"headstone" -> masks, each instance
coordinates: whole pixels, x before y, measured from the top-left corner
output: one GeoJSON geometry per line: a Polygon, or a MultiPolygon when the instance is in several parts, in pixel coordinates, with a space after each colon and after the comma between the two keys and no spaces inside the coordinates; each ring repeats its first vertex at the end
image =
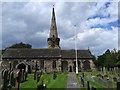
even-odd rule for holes
{"type": "Polygon", "coordinates": [[[12,68],[11,67],[11,61],[10,64],[10,72],[12,68]]]}
{"type": "Polygon", "coordinates": [[[28,70],[28,65],[26,65],[25,74],[25,82],[27,80],[28,70]]]}
{"type": "Polygon", "coordinates": [[[2,88],[3,90],[7,90],[8,80],[8,72],[6,68],[3,72],[3,79],[2,77],[3,84],[2,88]]]}
{"type": "Polygon", "coordinates": [[[53,79],[56,79],[56,73],[54,69],[53,74],[53,79]]]}
{"type": "Polygon", "coordinates": [[[87,90],[90,90],[89,80],[88,82],[87,80],[87,90]]]}
{"type": "Polygon", "coordinates": [[[94,87],[92,87],[92,90],[96,90],[96,88],[94,87]]]}
{"type": "Polygon", "coordinates": [[[12,70],[10,73],[10,74],[8,87],[9,89],[13,88],[11,87],[14,86],[15,81],[14,80],[14,74],[12,70]]]}
{"type": "Polygon", "coordinates": [[[82,77],[84,77],[84,73],[82,73],[82,77]]]}
{"type": "Polygon", "coordinates": [[[42,74],[42,71],[38,72],[37,73],[37,83],[39,81],[42,74]]]}
{"type": "Polygon", "coordinates": [[[82,86],[84,87],[84,80],[82,76],[80,76],[82,86]]]}
{"type": "Polygon", "coordinates": [[[12,86],[15,86],[15,82],[14,73],[13,70],[10,74],[10,78],[11,82],[10,82],[12,86]]]}
{"type": "Polygon", "coordinates": [[[40,74],[38,74],[37,77],[37,82],[39,82],[40,78],[40,74]]]}
{"type": "Polygon", "coordinates": [[[16,90],[19,90],[20,76],[20,71],[19,69],[16,73],[16,79],[15,86],[16,90]]]}
{"type": "Polygon", "coordinates": [[[37,78],[37,72],[38,68],[37,61],[35,67],[34,79],[35,81],[37,78]]]}
{"type": "Polygon", "coordinates": [[[117,90],[120,90],[120,82],[117,82],[117,90]]]}

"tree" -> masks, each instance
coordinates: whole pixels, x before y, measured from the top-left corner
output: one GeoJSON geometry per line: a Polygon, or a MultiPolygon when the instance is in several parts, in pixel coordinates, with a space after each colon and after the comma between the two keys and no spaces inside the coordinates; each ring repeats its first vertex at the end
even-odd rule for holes
{"type": "Polygon", "coordinates": [[[21,43],[17,43],[10,46],[2,50],[2,53],[4,53],[6,49],[13,48],[32,48],[32,45],[23,43],[24,42],[19,42],[21,43]]]}

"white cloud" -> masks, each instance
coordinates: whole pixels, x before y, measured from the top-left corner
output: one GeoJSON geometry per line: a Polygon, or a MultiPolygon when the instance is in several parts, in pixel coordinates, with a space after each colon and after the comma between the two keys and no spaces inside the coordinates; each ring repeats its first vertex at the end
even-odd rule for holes
{"type": "Polygon", "coordinates": [[[98,2],[78,3],[72,3],[74,2],[68,3],[63,2],[57,3],[35,3],[31,2],[32,3],[7,3],[3,4],[3,16],[2,14],[3,23],[2,21],[3,27],[3,47],[9,46],[10,44],[22,41],[33,44],[33,48],[42,48],[46,46],[47,48],[47,39],[49,35],[50,29],[51,17],[51,13],[52,5],[54,4],[55,6],[57,24],[58,32],[58,36],[60,37],[61,41],[60,41],[62,50],[63,49],[74,49],[74,40],[75,30],[76,28],[78,35],[77,33],[78,38],[77,41],[78,49],[87,49],[89,46],[93,53],[98,55],[102,53],[107,49],[110,48],[110,49],[117,48],[118,41],[117,32],[117,27],[112,26],[112,30],[110,30],[103,28],[91,28],[93,29],[89,28],[98,24],[105,25],[109,24],[108,23],[116,21],[118,18],[118,11],[117,3],[111,2],[111,3],[108,8],[102,8],[105,7],[106,2],[102,2],[96,3],[98,2]],[[94,18],[87,20],[88,18],[97,14],[101,15],[106,16],[110,13],[110,18],[94,18]],[[75,29],[74,25],[78,25],[75,29]]]}

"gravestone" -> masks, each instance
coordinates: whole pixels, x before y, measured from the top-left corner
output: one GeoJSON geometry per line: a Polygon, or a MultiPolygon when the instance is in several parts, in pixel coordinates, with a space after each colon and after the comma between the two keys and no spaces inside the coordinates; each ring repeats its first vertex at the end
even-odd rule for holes
{"type": "Polygon", "coordinates": [[[117,90],[120,90],[120,81],[118,82],[117,83],[117,90]]]}
{"type": "Polygon", "coordinates": [[[40,78],[40,74],[38,74],[37,77],[37,82],[39,82],[40,78]]]}
{"type": "Polygon", "coordinates": [[[15,72],[11,71],[9,77],[10,75],[9,80],[8,88],[11,89],[12,87],[12,85],[13,87],[15,82],[14,79],[14,73],[15,72]]]}
{"type": "Polygon", "coordinates": [[[11,71],[12,70],[11,66],[11,62],[10,61],[10,66],[9,70],[11,71]]]}
{"type": "Polygon", "coordinates": [[[82,86],[84,87],[84,80],[82,76],[80,76],[82,86]]]}
{"type": "Polygon", "coordinates": [[[37,78],[37,72],[38,68],[37,61],[35,67],[34,79],[35,81],[37,78]]]}
{"type": "Polygon", "coordinates": [[[19,69],[16,73],[16,77],[15,86],[16,90],[19,90],[20,78],[20,71],[19,69]]]}
{"type": "Polygon", "coordinates": [[[88,82],[87,80],[87,90],[90,90],[89,80],[88,82]]]}
{"type": "Polygon", "coordinates": [[[40,72],[37,72],[37,83],[39,81],[42,74],[42,71],[38,71],[40,72]]]}
{"type": "Polygon", "coordinates": [[[12,70],[10,74],[10,79],[11,81],[10,82],[12,86],[15,86],[15,82],[14,73],[12,70]]]}
{"type": "Polygon", "coordinates": [[[3,76],[2,74],[3,78],[2,77],[3,84],[2,89],[5,90],[7,90],[8,80],[8,70],[6,68],[3,72],[3,76]]]}
{"type": "Polygon", "coordinates": [[[84,77],[84,73],[82,73],[82,77],[84,77]]]}
{"type": "Polygon", "coordinates": [[[96,90],[96,88],[94,87],[92,87],[92,90],[96,90]]]}
{"type": "Polygon", "coordinates": [[[53,79],[56,79],[56,73],[54,69],[53,74],[53,79]]]}
{"type": "Polygon", "coordinates": [[[26,65],[25,72],[25,82],[27,80],[28,70],[28,65],[26,65]]]}

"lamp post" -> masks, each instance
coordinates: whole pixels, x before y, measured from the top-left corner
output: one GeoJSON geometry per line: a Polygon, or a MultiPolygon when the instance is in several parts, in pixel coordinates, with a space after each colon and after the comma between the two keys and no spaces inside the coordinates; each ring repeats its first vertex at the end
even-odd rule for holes
{"type": "Polygon", "coordinates": [[[77,38],[76,29],[76,25],[74,25],[75,27],[75,48],[76,60],[76,74],[78,74],[78,67],[77,54],[77,40],[76,42],[77,38]]]}

